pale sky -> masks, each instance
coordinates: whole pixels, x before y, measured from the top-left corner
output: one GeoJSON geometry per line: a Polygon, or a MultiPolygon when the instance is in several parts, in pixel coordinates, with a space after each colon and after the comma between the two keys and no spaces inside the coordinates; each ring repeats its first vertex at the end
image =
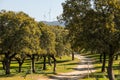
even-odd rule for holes
{"type": "Polygon", "coordinates": [[[35,18],[35,20],[40,21],[53,21],[57,20],[56,17],[60,15],[61,13],[62,15],[62,7],[61,3],[66,1],[64,0],[0,0],[0,10],[4,9],[8,11],[8,10],[17,11],[15,12],[22,11],[26,13],[33,18],[35,18]]]}

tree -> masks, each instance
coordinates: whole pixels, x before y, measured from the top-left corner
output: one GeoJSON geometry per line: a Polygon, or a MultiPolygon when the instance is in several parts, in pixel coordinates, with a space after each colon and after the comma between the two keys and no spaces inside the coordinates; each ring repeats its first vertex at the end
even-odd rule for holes
{"type": "Polygon", "coordinates": [[[56,56],[61,57],[66,54],[70,52],[67,51],[71,51],[69,50],[70,46],[68,43],[70,42],[66,41],[67,39],[68,31],[63,28],[64,27],[56,26],[51,26],[49,27],[55,34],[56,38],[55,42],[56,41],[55,49],[56,51],[56,56]]]}
{"type": "Polygon", "coordinates": [[[21,25],[21,30],[23,34],[23,38],[24,36],[22,43],[21,42],[22,46],[21,52],[27,54],[25,55],[29,56],[32,61],[31,60],[32,72],[35,73],[35,64],[34,59],[35,61],[35,55],[40,53],[41,51],[41,49],[39,45],[40,45],[40,41],[39,43],[40,38],[39,38],[41,34],[41,32],[38,26],[38,24],[35,20],[24,13],[19,13],[20,17],[18,18],[20,18],[23,25],[22,27],[21,25]]]}
{"type": "Polygon", "coordinates": [[[55,47],[56,53],[54,56],[54,57],[52,57],[54,61],[56,56],[57,57],[63,58],[62,57],[62,56],[67,55],[69,55],[70,54],[72,50],[71,51],[71,46],[69,42],[70,41],[67,41],[68,32],[69,31],[64,28],[65,27],[58,26],[52,26],[48,27],[53,31],[51,32],[54,32],[56,37],[55,41],[56,43],[55,47]]]}
{"type": "Polygon", "coordinates": [[[42,34],[40,38],[41,39],[40,42],[41,44],[40,45],[42,50],[42,54],[44,58],[43,70],[47,69],[46,68],[46,56],[48,56],[52,58],[53,58],[54,62],[54,66],[53,71],[55,74],[56,70],[56,58],[53,56],[56,54],[55,47],[56,42],[55,41],[56,37],[54,33],[48,28],[49,26],[44,24],[40,22],[39,24],[39,28],[40,28],[42,34]]]}
{"type": "Polygon", "coordinates": [[[77,35],[80,29],[81,31],[81,27],[82,23],[81,25],[81,20],[85,15],[87,10],[89,10],[91,5],[90,2],[90,0],[83,0],[85,1],[81,0],[66,0],[65,3],[62,3],[63,9],[62,17],[60,17],[60,22],[62,19],[65,23],[66,27],[66,29],[70,30],[67,32],[69,32],[68,37],[69,35],[68,39],[71,45],[71,47],[73,51],[72,52],[72,56],[74,60],[74,50],[76,50],[76,48],[81,48],[77,46],[77,41],[75,41],[76,35],[76,33],[77,35]]]}
{"type": "Polygon", "coordinates": [[[17,40],[18,36],[16,36],[18,29],[18,21],[16,15],[17,14],[11,11],[5,12],[7,11],[3,10],[0,12],[0,48],[1,54],[5,55],[4,56],[4,60],[3,58],[4,61],[3,61],[5,65],[4,65],[6,73],[6,74],[10,74],[10,67],[11,59],[17,54],[15,48],[19,46],[17,46],[15,45],[17,40]]]}
{"type": "Polygon", "coordinates": [[[40,52],[39,41],[40,31],[38,27],[36,22],[30,17],[26,14],[22,12],[18,12],[18,13],[11,11],[1,11],[0,14],[0,45],[1,53],[5,55],[4,59],[6,74],[10,74],[10,63],[12,58],[18,53],[35,54],[39,53],[40,52]]]}
{"type": "MultiPolygon", "coordinates": [[[[113,0],[115,1],[111,0],[109,0],[103,1],[97,0],[95,1],[96,9],[96,10],[102,14],[102,17],[105,17],[101,20],[104,22],[103,25],[105,27],[107,27],[108,33],[106,36],[107,36],[106,38],[110,39],[108,40],[104,40],[104,42],[108,45],[109,49],[108,47],[109,53],[108,51],[109,59],[108,68],[107,72],[108,70],[108,75],[110,80],[114,80],[114,77],[112,69],[113,61],[115,53],[119,51],[119,45],[118,47],[119,39],[119,28],[118,30],[119,25],[115,23],[117,22],[114,20],[118,19],[117,18],[120,11],[120,8],[118,6],[120,5],[118,1],[117,3],[118,0],[113,0]]],[[[116,21],[118,22],[120,21],[116,21]]]]}
{"type": "Polygon", "coordinates": [[[15,57],[16,60],[19,64],[19,68],[18,72],[20,73],[21,72],[22,64],[24,63],[26,56],[24,53],[19,53],[21,54],[17,54],[15,57]]]}
{"type": "MultiPolygon", "coordinates": [[[[100,52],[101,49],[101,52],[106,53],[109,57],[108,66],[107,73],[108,71],[108,76],[110,80],[114,80],[114,77],[112,69],[113,61],[114,56],[116,52],[118,52],[120,47],[119,44],[119,37],[120,31],[118,27],[119,27],[116,23],[116,16],[118,16],[119,10],[119,3],[115,2],[119,0],[95,0],[91,5],[91,0],[74,0],[76,1],[71,0],[67,0],[64,4],[63,2],[63,8],[62,21],[63,19],[66,23],[66,26],[70,32],[70,34],[72,37],[73,42],[74,46],[72,47],[77,46],[86,49],[86,50],[100,52]]],[[[118,21],[117,21],[118,24],[120,22],[118,21]]]]}

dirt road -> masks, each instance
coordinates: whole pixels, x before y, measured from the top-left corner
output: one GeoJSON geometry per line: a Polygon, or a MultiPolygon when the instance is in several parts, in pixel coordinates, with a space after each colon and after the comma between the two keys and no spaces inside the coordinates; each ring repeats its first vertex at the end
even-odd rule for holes
{"type": "Polygon", "coordinates": [[[81,78],[85,77],[85,76],[90,74],[88,73],[95,72],[94,68],[92,64],[93,60],[89,58],[87,58],[84,56],[77,54],[74,56],[79,59],[80,59],[80,62],[76,68],[73,68],[75,71],[67,73],[60,73],[56,75],[49,77],[52,78],[48,80],[79,80],[81,78]]]}

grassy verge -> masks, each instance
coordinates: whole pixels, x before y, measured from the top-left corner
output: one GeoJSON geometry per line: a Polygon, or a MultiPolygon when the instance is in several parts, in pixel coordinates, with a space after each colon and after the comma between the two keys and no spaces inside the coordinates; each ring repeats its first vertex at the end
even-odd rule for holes
{"type": "MultiPolygon", "coordinates": [[[[31,60],[25,60],[25,62],[22,67],[22,72],[20,73],[18,73],[18,65],[17,61],[12,61],[11,68],[11,75],[5,75],[4,69],[3,71],[2,69],[2,65],[0,62],[0,80],[17,80],[15,79],[20,80],[38,80],[40,77],[40,79],[44,79],[44,80],[48,78],[48,76],[53,75],[54,75],[52,69],[53,71],[53,65],[51,66],[47,64],[47,70],[42,70],[43,61],[42,59],[38,61],[37,60],[35,65],[36,69],[36,73],[34,74],[29,74],[30,72],[31,64],[31,60]]],[[[57,59],[57,71],[55,72],[60,73],[70,72],[74,70],[72,69],[77,66],[77,65],[80,61],[77,59],[76,59],[73,61],[72,61],[70,56],[63,56],[62,59],[58,58],[57,59]]]]}
{"type": "MultiPolygon", "coordinates": [[[[89,79],[87,76],[83,79],[79,79],[82,80],[109,80],[107,74],[107,70],[106,68],[106,72],[102,73],[101,71],[101,67],[102,65],[99,61],[99,54],[83,54],[86,56],[95,60],[95,62],[93,64],[96,70],[96,72],[91,74],[90,75],[89,79]]],[[[116,80],[120,80],[120,57],[118,60],[114,60],[113,69],[115,76],[116,80]]],[[[107,69],[107,65],[108,65],[106,62],[106,67],[107,69]]]]}

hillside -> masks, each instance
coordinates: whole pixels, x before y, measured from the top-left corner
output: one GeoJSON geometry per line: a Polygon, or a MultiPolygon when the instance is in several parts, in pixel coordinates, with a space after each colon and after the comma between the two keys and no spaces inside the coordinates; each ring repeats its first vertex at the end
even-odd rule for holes
{"type": "Polygon", "coordinates": [[[57,21],[47,22],[49,21],[41,21],[44,23],[48,25],[58,26],[56,25],[60,26],[65,27],[64,23],[61,23],[57,21]]]}

